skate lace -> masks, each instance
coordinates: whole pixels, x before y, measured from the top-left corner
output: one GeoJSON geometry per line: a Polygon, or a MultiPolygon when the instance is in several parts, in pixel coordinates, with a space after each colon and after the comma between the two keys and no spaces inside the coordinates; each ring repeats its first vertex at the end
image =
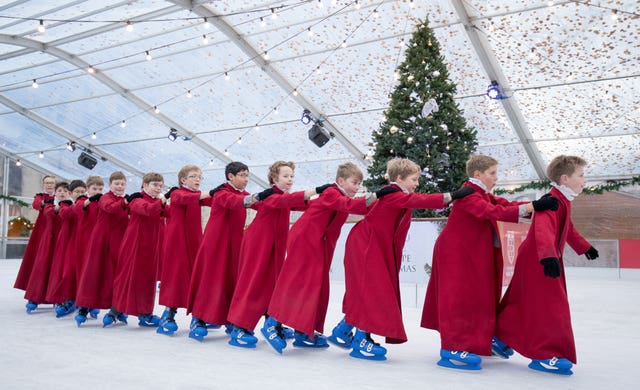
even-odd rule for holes
{"type": "Polygon", "coordinates": [[[549,361],[549,365],[551,366],[555,366],[556,362],[557,364],[558,358],[556,357],[552,357],[549,361]]]}

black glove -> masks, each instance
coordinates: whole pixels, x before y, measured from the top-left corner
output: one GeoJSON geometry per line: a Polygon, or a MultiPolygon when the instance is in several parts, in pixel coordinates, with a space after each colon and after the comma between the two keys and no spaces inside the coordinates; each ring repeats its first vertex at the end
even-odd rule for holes
{"type": "Polygon", "coordinates": [[[95,202],[99,201],[103,194],[102,193],[98,193],[91,196],[89,199],[90,202],[95,202]]]}
{"type": "Polygon", "coordinates": [[[60,201],[59,204],[64,204],[68,206],[72,206],[73,205],[73,201],[71,200],[62,200],[64,201],[60,201]]]}
{"type": "Polygon", "coordinates": [[[320,194],[325,190],[333,185],[332,183],[327,183],[329,184],[320,185],[322,186],[315,187],[315,190],[317,194],[320,194]]]}
{"type": "Polygon", "coordinates": [[[560,264],[558,258],[551,257],[549,258],[545,258],[540,261],[544,268],[544,275],[548,277],[555,278],[559,278],[561,270],[560,269],[560,264]]]}
{"type": "Polygon", "coordinates": [[[178,187],[174,187],[176,186],[172,187],[164,194],[164,198],[169,199],[171,195],[172,192],[178,189],[178,187]]]}
{"type": "Polygon", "coordinates": [[[599,257],[599,254],[597,250],[592,246],[591,246],[585,254],[586,258],[589,260],[594,260],[599,257]]]}
{"type": "Polygon", "coordinates": [[[222,184],[217,187],[213,189],[210,190],[209,193],[210,196],[213,197],[215,193],[225,188],[225,184],[222,184]]]}
{"type": "Polygon", "coordinates": [[[387,195],[393,193],[401,191],[398,188],[390,186],[386,186],[384,187],[383,187],[377,191],[375,191],[376,196],[378,199],[383,197],[387,195]]]}
{"type": "Polygon", "coordinates": [[[450,192],[451,199],[452,201],[454,200],[463,198],[475,192],[474,191],[471,187],[463,187],[459,189],[452,192],[450,192]]]}
{"type": "Polygon", "coordinates": [[[43,204],[53,204],[54,202],[54,198],[51,198],[43,200],[43,204]]]}
{"type": "Polygon", "coordinates": [[[272,188],[268,188],[259,193],[255,195],[255,198],[260,201],[264,200],[275,193],[275,190],[272,188]]]}
{"type": "Polygon", "coordinates": [[[128,203],[129,203],[133,200],[139,198],[143,198],[143,196],[140,192],[136,192],[129,195],[125,195],[124,197],[127,202],[128,203]]]}
{"type": "Polygon", "coordinates": [[[551,196],[551,194],[544,194],[540,199],[532,201],[533,210],[537,211],[552,210],[557,210],[559,204],[557,198],[551,196]]]}

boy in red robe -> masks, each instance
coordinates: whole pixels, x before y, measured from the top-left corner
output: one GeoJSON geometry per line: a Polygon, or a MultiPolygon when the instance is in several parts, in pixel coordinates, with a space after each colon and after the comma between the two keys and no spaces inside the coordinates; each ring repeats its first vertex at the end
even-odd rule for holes
{"type": "Polygon", "coordinates": [[[366,214],[368,206],[377,199],[374,193],[355,199],[364,175],[354,163],[344,163],[337,168],[336,182],[323,191],[320,197],[309,202],[309,207],[290,229],[287,247],[287,256],[275,286],[268,310],[270,316],[295,329],[293,346],[317,348],[325,348],[329,346],[323,332],[329,297],[329,273],[335,247],[343,225],[349,214],[366,214]]]}
{"type": "Polygon", "coordinates": [[[55,176],[47,175],[43,179],[43,192],[35,195],[32,203],[32,207],[39,212],[30,235],[16,279],[14,288],[26,290],[33,266],[36,260],[36,256],[38,248],[43,236],[44,226],[45,228],[43,208],[45,204],[43,200],[54,199],[56,180],[55,176]]]}
{"type": "Polygon", "coordinates": [[[86,184],[81,180],[74,180],[69,183],[70,198],[59,203],[58,215],[60,219],[60,230],[55,245],[48,285],[46,300],[55,304],[56,317],[62,317],[72,313],[76,310],[75,299],[76,292],[75,273],[76,258],[77,254],[74,247],[79,215],[73,205],[81,196],[84,197],[86,190],[86,184]]]}
{"type": "MultiPolygon", "coordinates": [[[[122,172],[117,171],[111,174],[109,181],[109,191],[98,198],[98,215],[85,253],[81,254],[84,258],[84,268],[79,281],[76,302],[82,314],[83,308],[108,309],[112,306],[113,283],[115,276],[115,270],[118,260],[118,253],[129,219],[128,215],[127,202],[125,198],[126,178],[122,172]]],[[[126,323],[126,315],[122,314],[117,320],[126,323]]],[[[79,327],[82,322],[77,321],[79,327]]]]}
{"type": "Polygon", "coordinates": [[[146,173],[142,179],[142,192],[133,193],[127,197],[130,219],[120,247],[113,288],[113,303],[110,311],[104,318],[102,323],[106,326],[115,322],[118,316],[124,314],[138,316],[139,326],[150,327],[157,327],[160,321],[159,317],[152,314],[155,304],[156,278],[160,253],[158,243],[162,220],[162,216],[166,198],[162,196],[164,181],[162,175],[155,173],[146,173]]]}
{"type": "MultiPolygon", "coordinates": [[[[229,309],[228,322],[234,325],[229,344],[254,349],[258,339],[252,333],[261,316],[266,314],[275,283],[284,261],[291,209],[306,209],[306,201],[317,192],[313,189],[289,193],[292,186],[295,166],[293,162],[277,161],[269,168],[269,181],[272,187],[257,195],[258,202],[254,206],[258,211],[256,217],[246,231],[241,244],[238,279],[229,309]],[[265,199],[266,194],[273,194],[265,199]]],[[[262,333],[276,350],[284,348],[278,341],[281,328],[276,329],[276,321],[269,317],[265,321],[262,333]]]]}
{"type": "MultiPolygon", "coordinates": [[[[479,371],[481,359],[478,355],[491,355],[497,310],[502,291],[502,255],[498,237],[497,221],[518,222],[519,218],[530,214],[533,209],[540,210],[557,207],[557,200],[546,198],[531,203],[510,201],[490,194],[497,181],[497,162],[494,158],[483,155],[474,155],[467,161],[466,168],[469,179],[463,187],[473,189],[473,194],[455,202],[445,227],[437,239],[434,247],[432,272],[427,289],[422,318],[421,326],[439,331],[441,339],[441,359],[437,364],[444,367],[479,371]]],[[[508,358],[512,351],[496,349],[502,357],[508,358]]]]}
{"type": "Polygon", "coordinates": [[[202,229],[201,206],[211,206],[211,195],[214,191],[201,192],[199,188],[202,177],[202,170],[195,165],[186,165],[179,170],[178,177],[180,187],[173,187],[163,196],[170,200],[171,213],[166,220],[165,234],[168,239],[164,241],[164,246],[161,257],[165,260],[162,266],[163,271],[160,275],[160,283],[159,304],[166,306],[157,332],[161,334],[172,335],[178,328],[174,318],[178,308],[187,308],[188,302],[189,285],[196,256],[202,237],[202,229]]]}
{"type": "Polygon", "coordinates": [[[419,183],[420,167],[408,159],[395,158],[387,162],[387,176],[390,181],[390,186],[395,191],[376,202],[364,219],[357,223],[350,232],[345,247],[345,292],[343,307],[345,325],[355,326],[356,330],[351,343],[352,351],[349,356],[372,360],[386,360],[386,349],[373,341],[369,333],[373,333],[385,336],[387,343],[404,343],[407,339],[402,319],[399,275],[402,259],[402,252],[411,221],[412,208],[428,208],[437,209],[446,207],[451,201],[469,194],[471,189],[462,189],[449,194],[420,194],[414,192],[419,183]]]}
{"type": "Polygon", "coordinates": [[[552,160],[547,169],[547,175],[552,182],[551,195],[559,200],[559,209],[555,212],[536,212],[528,233],[518,251],[513,278],[501,302],[498,315],[496,336],[525,357],[532,359],[529,368],[545,372],[564,375],[572,375],[571,368],[577,361],[569,307],[563,261],[564,245],[568,244],[579,254],[585,254],[590,261],[598,258],[598,251],[583,238],[574,227],[571,220],[571,202],[583,189],[585,184],[584,171],[586,161],[579,157],[560,155],[552,160]]]}
{"type": "Polygon", "coordinates": [[[36,258],[25,293],[25,297],[28,301],[26,307],[27,313],[31,313],[41,303],[53,303],[46,300],[46,295],[56,241],[60,228],[60,220],[57,212],[59,208],[59,202],[66,200],[69,196],[68,183],[64,182],[60,182],[55,185],[55,198],[51,198],[44,200],[43,218],[44,230],[43,228],[42,238],[39,242],[36,258]]]}
{"type": "MultiPolygon", "coordinates": [[[[85,266],[85,257],[93,228],[96,224],[98,211],[98,202],[102,195],[104,183],[101,177],[97,176],[89,176],[86,181],[87,189],[87,195],[79,197],[74,207],[79,216],[74,245],[75,249],[75,293],[74,298],[77,295],[78,285],[85,266]]],[[[99,309],[91,309],[84,307],[80,307],[75,318],[78,326],[86,321],[87,314],[91,314],[91,318],[96,319],[99,313],[99,309]]]]}
{"type": "Polygon", "coordinates": [[[201,342],[208,333],[207,324],[227,324],[227,318],[231,301],[237,282],[238,268],[240,249],[246,221],[246,208],[252,206],[256,199],[245,190],[249,180],[249,170],[246,164],[239,162],[231,162],[225,168],[225,176],[227,182],[213,190],[215,194],[211,201],[211,212],[205,228],[203,239],[196,256],[189,288],[189,296],[187,312],[193,315],[189,337],[201,342]]]}

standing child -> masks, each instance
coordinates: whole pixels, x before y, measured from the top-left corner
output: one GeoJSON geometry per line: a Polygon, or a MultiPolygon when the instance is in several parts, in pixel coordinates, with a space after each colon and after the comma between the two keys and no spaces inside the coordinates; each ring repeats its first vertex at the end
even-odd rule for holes
{"type": "Polygon", "coordinates": [[[168,239],[164,241],[164,248],[161,255],[164,260],[162,267],[164,271],[160,276],[160,283],[159,304],[166,306],[157,332],[162,334],[173,335],[178,328],[174,318],[178,308],[187,308],[188,302],[189,285],[196,256],[202,237],[202,229],[201,206],[211,206],[211,192],[201,192],[199,188],[202,178],[202,170],[195,165],[186,165],[179,170],[178,177],[180,187],[173,187],[164,196],[170,199],[171,214],[167,220],[165,235],[168,239]]]}
{"type": "MultiPolygon", "coordinates": [[[[362,182],[363,174],[354,163],[344,163],[337,168],[336,182],[323,191],[319,198],[310,201],[309,207],[291,228],[287,245],[287,256],[275,286],[268,310],[269,315],[278,321],[295,328],[294,345],[300,347],[325,348],[329,346],[323,332],[329,297],[329,273],[335,247],[343,225],[349,214],[366,214],[368,206],[377,198],[373,193],[353,200],[362,182]]],[[[287,343],[281,338],[281,343],[287,343]]]]}
{"type": "Polygon", "coordinates": [[[352,351],[349,356],[372,360],[386,360],[386,349],[380,346],[371,339],[370,333],[380,334],[386,337],[387,343],[404,343],[407,339],[402,319],[399,283],[399,275],[402,259],[402,252],[411,221],[412,208],[428,208],[437,209],[445,207],[453,200],[468,195],[472,190],[462,189],[449,194],[419,194],[414,192],[418,185],[421,171],[418,165],[407,159],[394,158],[387,163],[387,176],[390,181],[390,187],[396,191],[375,202],[367,216],[353,227],[347,239],[345,250],[345,293],[343,307],[345,326],[355,326],[356,330],[351,343],[352,351]]]}
{"type": "Polygon", "coordinates": [[[114,282],[113,303],[111,310],[105,317],[104,325],[109,325],[109,320],[113,323],[121,313],[137,316],[139,320],[139,325],[147,327],[158,327],[160,318],[152,314],[155,304],[156,278],[160,254],[158,242],[161,225],[161,219],[166,201],[165,197],[161,196],[164,183],[162,175],[155,173],[146,173],[142,179],[142,192],[134,193],[128,196],[130,219],[120,247],[114,282]]]}
{"type": "MultiPolygon", "coordinates": [[[[492,195],[491,191],[497,182],[497,162],[494,158],[483,155],[474,155],[467,161],[466,168],[469,179],[462,188],[472,188],[473,194],[455,202],[445,227],[437,239],[434,247],[432,271],[425,298],[421,326],[439,331],[441,339],[440,366],[468,370],[480,370],[481,359],[478,355],[491,355],[493,340],[497,310],[502,291],[502,275],[503,261],[496,221],[518,222],[519,217],[529,215],[532,210],[557,209],[557,199],[543,198],[532,203],[514,202],[492,195]]],[[[508,359],[510,351],[496,348],[496,353],[508,359]]]]}
{"type": "Polygon", "coordinates": [[[40,240],[35,263],[33,267],[25,293],[25,297],[28,301],[27,306],[27,313],[31,312],[37,308],[38,304],[43,303],[54,303],[46,300],[46,295],[56,241],[60,228],[60,220],[57,212],[59,208],[59,202],[64,201],[69,197],[68,182],[60,182],[55,185],[55,198],[44,200],[43,218],[44,226],[42,240],[40,240]]]}
{"type": "Polygon", "coordinates": [[[201,342],[208,333],[207,324],[227,324],[227,315],[237,280],[239,255],[246,219],[246,208],[251,206],[256,200],[245,190],[249,180],[249,170],[247,165],[241,162],[230,162],[225,169],[225,177],[228,181],[210,192],[215,194],[212,199],[210,216],[205,228],[203,239],[196,256],[189,288],[189,298],[187,312],[192,313],[193,317],[189,337],[201,342]]]}
{"type": "Polygon", "coordinates": [[[545,372],[564,375],[572,375],[571,369],[577,360],[564,272],[563,255],[565,244],[569,244],[578,254],[585,254],[590,261],[598,258],[598,251],[583,238],[574,227],[571,220],[571,202],[583,189],[585,184],[584,171],[586,161],[579,157],[560,155],[553,159],[547,169],[547,175],[552,182],[551,195],[559,200],[559,209],[555,212],[540,212],[534,214],[532,224],[526,237],[520,247],[517,255],[513,278],[501,302],[497,322],[497,337],[527,358],[532,359],[529,368],[545,372]]]}
{"type": "MultiPolygon", "coordinates": [[[[253,331],[261,316],[266,314],[275,283],[284,261],[291,209],[296,208],[301,209],[305,208],[307,200],[316,193],[314,189],[289,193],[293,184],[295,166],[293,162],[277,161],[269,168],[269,181],[272,187],[257,195],[257,199],[262,201],[253,206],[259,211],[246,232],[241,244],[239,266],[238,280],[229,309],[228,322],[234,325],[229,344],[247,348],[255,348],[258,339],[253,336],[253,331]],[[264,199],[267,194],[272,195],[264,199]]],[[[262,332],[270,343],[277,339],[276,321],[267,317],[262,332]]],[[[278,350],[278,345],[271,344],[278,350]]]]}
{"type": "Polygon", "coordinates": [[[55,176],[47,175],[43,177],[43,192],[35,195],[32,203],[32,207],[39,212],[30,235],[20,267],[15,281],[14,288],[26,290],[33,266],[36,261],[36,257],[39,245],[42,239],[45,226],[43,209],[45,204],[44,201],[50,199],[54,199],[56,180],[55,176]]]}
{"type": "Polygon", "coordinates": [[[81,180],[74,180],[70,182],[69,187],[71,198],[60,202],[58,212],[60,220],[60,230],[56,242],[52,262],[52,266],[49,278],[46,300],[55,304],[56,317],[62,317],[72,313],[76,310],[75,299],[76,291],[75,268],[77,255],[74,246],[78,223],[78,214],[73,205],[80,197],[84,197],[86,190],[86,184],[81,180]]]}
{"type": "MultiPolygon", "coordinates": [[[[125,198],[126,178],[122,172],[116,171],[109,176],[109,191],[100,197],[98,201],[98,215],[85,253],[80,255],[84,257],[84,268],[78,286],[76,303],[80,308],[80,313],[84,312],[83,308],[107,309],[111,307],[116,265],[118,261],[118,252],[129,219],[128,217],[127,202],[125,198]]],[[[117,320],[126,323],[126,315],[120,315],[117,320]]],[[[76,320],[79,327],[84,321],[80,318],[76,320]]],[[[102,318],[104,324],[106,316],[102,318]]]]}

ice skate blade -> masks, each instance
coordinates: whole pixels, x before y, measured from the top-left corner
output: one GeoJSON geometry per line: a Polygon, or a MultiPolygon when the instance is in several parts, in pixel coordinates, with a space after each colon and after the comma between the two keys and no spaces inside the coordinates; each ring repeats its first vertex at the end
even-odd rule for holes
{"type": "Polygon", "coordinates": [[[527,366],[531,369],[542,372],[555,374],[569,376],[573,374],[571,367],[565,368],[567,367],[561,367],[563,368],[558,367],[550,366],[542,362],[534,360],[527,366]]]}
{"type": "Polygon", "coordinates": [[[286,342],[278,336],[277,337],[277,333],[272,333],[270,336],[269,333],[263,328],[262,327],[261,332],[262,334],[271,347],[275,350],[280,354],[282,354],[283,349],[286,348],[286,342]]]}
{"type": "Polygon", "coordinates": [[[460,370],[465,371],[477,371],[482,369],[480,364],[469,364],[448,359],[443,358],[437,362],[437,365],[442,367],[460,370]]]}
{"type": "Polygon", "coordinates": [[[361,352],[362,351],[356,350],[355,349],[351,351],[349,355],[352,357],[367,360],[379,361],[383,361],[387,360],[386,355],[383,354],[379,355],[372,354],[370,355],[366,355],[361,352]]]}
{"type": "Polygon", "coordinates": [[[347,341],[340,341],[344,339],[337,337],[339,336],[332,335],[327,337],[327,340],[333,344],[337,346],[342,348],[347,349],[351,348],[351,340],[347,341]]]}
{"type": "Polygon", "coordinates": [[[174,335],[174,334],[176,330],[172,329],[168,329],[163,327],[158,327],[156,331],[159,334],[170,336],[174,335]]]}
{"type": "Polygon", "coordinates": [[[256,344],[254,343],[242,343],[237,340],[233,338],[229,340],[228,344],[234,346],[243,348],[254,349],[256,348],[256,344]]]}
{"type": "Polygon", "coordinates": [[[205,334],[200,334],[193,332],[195,331],[190,331],[188,337],[200,342],[203,342],[204,338],[207,335],[205,334]]]}
{"type": "Polygon", "coordinates": [[[89,314],[92,319],[97,319],[98,315],[99,315],[100,311],[99,309],[90,309],[89,314]]]}
{"type": "Polygon", "coordinates": [[[507,359],[514,354],[514,350],[506,344],[495,337],[492,340],[492,355],[503,359],[507,359]]]}
{"type": "Polygon", "coordinates": [[[322,338],[318,337],[317,339],[311,339],[305,336],[305,338],[295,337],[295,341],[292,344],[293,346],[302,348],[319,349],[324,349],[329,348],[329,344],[326,342],[326,338],[322,337],[322,338]]]}
{"type": "Polygon", "coordinates": [[[79,314],[74,317],[78,327],[81,327],[81,324],[85,322],[86,322],[87,318],[86,316],[83,316],[79,314]]]}

